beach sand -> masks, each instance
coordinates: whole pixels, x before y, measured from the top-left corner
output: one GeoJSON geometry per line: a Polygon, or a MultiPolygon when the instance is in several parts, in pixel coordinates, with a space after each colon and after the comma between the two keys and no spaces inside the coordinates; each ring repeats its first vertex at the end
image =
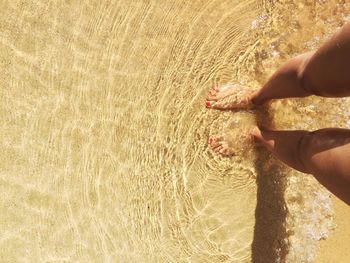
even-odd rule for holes
{"type": "MultiPolygon", "coordinates": [[[[329,126],[347,127],[350,103],[316,98],[278,101],[275,108],[261,112],[251,111],[219,112],[206,109],[204,103],[206,94],[212,86],[239,81],[243,86],[259,86],[281,65],[295,55],[315,48],[342,23],[349,7],[336,1],[307,1],[203,0],[72,1],[15,0],[1,1],[0,34],[0,234],[0,263],[36,262],[197,263],[262,263],[283,262],[288,250],[288,238],[300,241],[299,249],[288,263],[304,262],[308,255],[314,255],[318,244],[317,238],[309,239],[309,231],[319,237],[319,226],[330,221],[325,210],[330,200],[313,178],[293,173],[264,150],[253,152],[244,139],[249,129],[259,120],[270,127],[285,129],[316,129],[329,126]],[[232,132],[238,155],[228,159],[211,152],[207,143],[209,135],[232,132]],[[286,220],[290,227],[287,232],[286,220]]],[[[350,217],[348,208],[336,201],[335,208],[337,228],[328,240],[322,242],[318,262],[345,263],[349,241],[349,229],[345,226],[350,217]]]]}
{"type": "Polygon", "coordinates": [[[332,197],[334,208],[334,214],[335,212],[334,222],[336,225],[334,232],[331,232],[328,238],[320,242],[320,247],[316,258],[315,263],[331,263],[329,262],[345,263],[350,262],[350,207],[342,201],[337,198],[338,197],[332,197]]]}

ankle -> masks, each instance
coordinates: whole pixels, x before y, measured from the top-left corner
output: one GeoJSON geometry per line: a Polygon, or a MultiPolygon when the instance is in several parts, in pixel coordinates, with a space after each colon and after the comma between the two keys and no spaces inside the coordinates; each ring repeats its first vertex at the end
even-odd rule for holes
{"type": "Polygon", "coordinates": [[[253,105],[258,106],[260,106],[267,102],[267,100],[262,98],[261,97],[261,96],[258,91],[254,93],[253,93],[250,98],[250,102],[251,101],[253,105]]]}
{"type": "Polygon", "coordinates": [[[261,129],[260,131],[259,127],[255,126],[255,127],[251,129],[249,135],[250,133],[250,135],[253,139],[256,143],[257,142],[262,140],[261,129]]]}

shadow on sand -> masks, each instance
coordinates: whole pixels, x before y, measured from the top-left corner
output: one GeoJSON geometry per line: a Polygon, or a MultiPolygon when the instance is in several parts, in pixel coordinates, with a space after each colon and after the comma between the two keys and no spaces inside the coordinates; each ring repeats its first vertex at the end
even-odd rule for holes
{"type": "MultiPolygon", "coordinates": [[[[257,173],[257,204],[255,212],[255,221],[254,236],[252,246],[252,263],[266,263],[285,262],[285,257],[289,249],[283,240],[287,237],[285,226],[287,211],[284,198],[284,194],[286,182],[286,169],[281,165],[273,164],[269,164],[269,159],[273,158],[271,154],[264,148],[260,147],[256,147],[256,153],[255,166],[257,173]]],[[[274,125],[267,106],[258,110],[256,116],[257,124],[273,129],[274,125]]]]}

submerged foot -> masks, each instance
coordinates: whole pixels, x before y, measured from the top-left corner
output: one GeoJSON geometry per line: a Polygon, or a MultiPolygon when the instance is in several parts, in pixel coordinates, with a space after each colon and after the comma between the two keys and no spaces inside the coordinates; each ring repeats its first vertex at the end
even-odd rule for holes
{"type": "Polygon", "coordinates": [[[229,84],[219,87],[213,87],[208,93],[205,104],[207,108],[224,109],[231,109],[244,108],[248,108],[252,106],[252,99],[254,91],[250,89],[244,89],[238,84],[232,83],[234,84],[229,84]]]}
{"type": "MultiPolygon", "coordinates": [[[[232,142],[224,136],[222,135],[214,135],[209,137],[209,141],[208,142],[211,149],[215,152],[227,157],[235,155],[237,150],[232,144],[232,142]]],[[[243,136],[239,141],[241,142],[245,141],[245,143],[249,144],[258,143],[258,145],[261,140],[261,131],[258,127],[254,127],[248,134],[244,135],[243,136]]]]}
{"type": "Polygon", "coordinates": [[[218,153],[224,156],[231,156],[235,153],[233,148],[229,146],[229,144],[227,140],[225,140],[225,137],[220,135],[214,135],[209,137],[209,145],[213,151],[218,153]]]}

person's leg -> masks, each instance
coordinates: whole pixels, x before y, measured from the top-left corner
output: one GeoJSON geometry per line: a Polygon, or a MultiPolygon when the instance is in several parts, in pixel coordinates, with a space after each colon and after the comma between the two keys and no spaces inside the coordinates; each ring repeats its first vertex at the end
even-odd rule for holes
{"type": "Polygon", "coordinates": [[[219,87],[215,87],[209,91],[206,101],[206,106],[210,108],[225,109],[244,108],[251,105],[260,105],[270,100],[295,97],[304,97],[312,95],[311,91],[305,89],[301,81],[301,73],[306,64],[313,54],[314,53],[307,53],[298,56],[290,60],[273,74],[265,84],[258,91],[247,90],[237,85],[219,87]]]}
{"type": "Polygon", "coordinates": [[[333,193],[345,202],[350,205],[350,164],[349,160],[350,154],[350,130],[344,129],[324,129],[312,132],[304,131],[274,131],[262,130],[255,128],[252,132],[253,137],[271,151],[275,156],[288,165],[295,169],[305,173],[313,174],[317,180],[333,193]]]}
{"type": "Polygon", "coordinates": [[[299,171],[306,173],[307,171],[303,163],[300,159],[299,154],[300,154],[298,149],[301,139],[310,132],[304,130],[290,131],[273,131],[265,129],[260,129],[256,127],[252,130],[251,134],[254,138],[274,154],[278,158],[291,167],[299,171]]]}
{"type": "Polygon", "coordinates": [[[350,64],[350,22],[342,27],[340,31],[333,35],[333,37],[320,47],[310,59],[303,70],[301,77],[301,81],[305,87],[315,95],[326,97],[341,97],[350,96],[350,76],[349,72],[350,64]]]}
{"type": "Polygon", "coordinates": [[[277,99],[295,97],[305,97],[311,95],[315,95],[327,97],[339,97],[350,96],[350,76],[349,72],[350,60],[350,23],[347,23],[330,39],[319,48],[316,52],[312,52],[301,55],[291,60],[274,74],[264,86],[256,93],[252,99],[253,103],[260,104],[272,99],[277,99]]]}
{"type": "Polygon", "coordinates": [[[273,99],[279,99],[295,97],[305,97],[311,95],[315,95],[329,97],[337,97],[350,96],[350,76],[349,72],[350,54],[350,23],[347,23],[329,40],[315,52],[311,52],[300,55],[292,59],[274,73],[271,77],[261,89],[253,93],[249,91],[243,92],[233,85],[231,90],[226,87],[223,89],[216,87],[209,91],[206,102],[206,107],[221,109],[228,109],[245,107],[252,104],[259,105],[273,99]]]}

